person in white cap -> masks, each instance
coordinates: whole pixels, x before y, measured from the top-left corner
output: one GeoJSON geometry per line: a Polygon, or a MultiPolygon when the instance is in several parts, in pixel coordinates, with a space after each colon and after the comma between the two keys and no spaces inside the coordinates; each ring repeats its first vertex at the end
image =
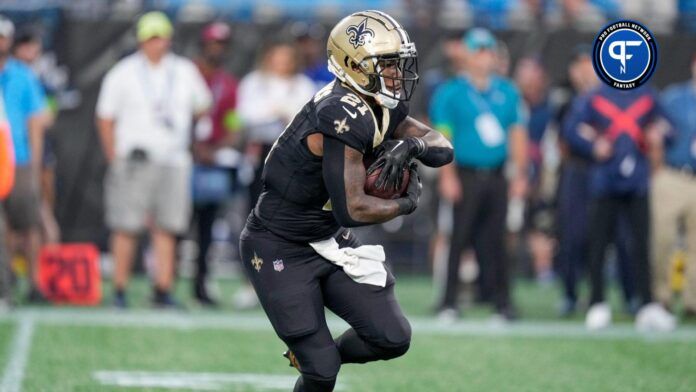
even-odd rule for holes
{"type": "Polygon", "coordinates": [[[211,102],[211,94],[193,63],[169,52],[173,28],[166,16],[159,12],[150,12],[140,18],[137,25],[138,51],[117,63],[105,77],[98,101],[96,115],[103,149],[109,168],[105,183],[105,212],[107,225],[112,230],[111,249],[115,261],[114,286],[114,306],[127,307],[125,291],[135,250],[137,234],[149,227],[154,250],[156,271],[154,281],[153,305],[157,307],[178,307],[170,293],[174,277],[175,236],[184,232],[188,227],[191,209],[190,182],[191,169],[190,136],[192,120],[207,111],[211,102]]]}

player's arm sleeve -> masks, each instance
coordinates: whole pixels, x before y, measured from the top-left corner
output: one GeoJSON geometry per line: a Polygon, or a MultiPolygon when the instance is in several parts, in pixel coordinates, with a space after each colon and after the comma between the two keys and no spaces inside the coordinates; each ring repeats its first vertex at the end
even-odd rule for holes
{"type": "Polygon", "coordinates": [[[588,127],[587,120],[587,114],[589,110],[589,100],[585,99],[581,99],[573,105],[570,111],[563,122],[562,131],[562,135],[565,140],[572,151],[577,154],[590,159],[594,158],[593,152],[594,142],[594,138],[588,137],[587,133],[583,131],[583,127],[588,127]]]}
{"type": "Polygon", "coordinates": [[[409,116],[407,116],[398,126],[394,134],[394,138],[399,139],[406,140],[409,144],[413,143],[418,152],[416,158],[425,165],[431,167],[439,167],[450,163],[453,159],[453,148],[449,140],[441,133],[433,129],[419,121],[409,116]]]}
{"type": "Polygon", "coordinates": [[[362,161],[362,154],[336,138],[324,136],[323,141],[323,156],[322,166],[324,182],[330,196],[333,214],[339,224],[344,227],[357,227],[387,221],[399,215],[407,213],[409,209],[408,201],[403,198],[395,200],[386,200],[364,194],[365,170],[362,161]]]}
{"type": "Polygon", "coordinates": [[[324,140],[323,144],[324,148],[323,163],[323,177],[325,184],[330,196],[332,209],[334,216],[340,225],[344,227],[356,227],[370,224],[366,222],[358,222],[351,217],[348,208],[348,203],[346,195],[346,188],[344,179],[345,165],[345,151],[346,145],[340,141],[331,137],[324,136],[324,140]]]}

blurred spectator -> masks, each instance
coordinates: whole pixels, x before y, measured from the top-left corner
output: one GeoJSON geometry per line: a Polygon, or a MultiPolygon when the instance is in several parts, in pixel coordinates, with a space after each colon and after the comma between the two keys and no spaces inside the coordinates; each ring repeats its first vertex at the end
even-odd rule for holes
{"type": "Polygon", "coordinates": [[[621,5],[622,0],[589,0],[588,2],[598,9],[604,16],[607,20],[616,20],[622,16],[622,9],[621,5]]]}
{"type": "Polygon", "coordinates": [[[510,299],[509,266],[504,243],[508,196],[508,190],[512,198],[523,198],[526,192],[527,144],[526,130],[523,125],[526,121],[519,93],[511,82],[495,75],[496,59],[496,40],[490,32],[476,27],[464,35],[465,63],[463,74],[442,85],[435,93],[431,107],[431,120],[438,129],[453,140],[456,164],[445,166],[441,172],[440,191],[443,197],[454,205],[453,224],[445,294],[440,305],[440,318],[450,321],[458,316],[457,301],[460,257],[465,250],[473,245],[480,265],[483,293],[492,297],[497,315],[507,320],[515,318],[516,312],[510,299]],[[513,161],[515,173],[509,188],[502,170],[509,156],[513,161]]]}
{"type": "MultiPolygon", "coordinates": [[[[55,207],[55,174],[56,158],[54,150],[53,135],[50,131],[56,114],[50,110],[45,111],[45,121],[46,131],[44,134],[43,153],[40,179],[42,200],[41,207],[41,220],[43,232],[43,242],[48,243],[57,243],[60,239],[60,230],[56,221],[54,213],[55,207]]],[[[43,49],[41,39],[37,32],[31,29],[25,29],[17,34],[14,42],[13,51],[13,56],[25,64],[32,69],[41,56],[43,49]]],[[[36,79],[41,80],[38,74],[36,79]]],[[[46,92],[46,86],[42,86],[46,92]]]]}
{"type": "MultiPolygon", "coordinates": [[[[419,94],[415,95],[411,102],[410,108],[412,115],[424,118],[427,117],[428,106],[438,88],[463,71],[465,52],[462,43],[463,32],[458,30],[447,34],[440,43],[440,51],[441,57],[438,61],[438,65],[421,73],[421,79],[419,89],[419,94]]],[[[433,269],[433,281],[438,290],[443,290],[446,284],[447,255],[452,225],[452,205],[446,200],[436,196],[431,198],[433,203],[432,210],[438,213],[432,218],[436,219],[437,231],[431,238],[431,250],[433,269]]],[[[425,192],[431,189],[437,189],[436,184],[439,179],[437,171],[431,172],[424,170],[421,174],[425,192]]]]}
{"type": "MultiPolygon", "coordinates": [[[[10,127],[5,108],[5,104],[3,95],[0,91],[0,202],[3,202],[11,192],[14,185],[15,169],[15,164],[14,147],[10,127]]],[[[0,208],[0,309],[6,309],[11,303],[11,255],[8,248],[7,239],[7,227],[5,214],[2,208],[0,208]]]]}
{"type": "MultiPolygon", "coordinates": [[[[581,270],[586,268],[587,248],[587,218],[589,198],[588,175],[589,159],[577,153],[565,143],[565,131],[561,135],[561,141],[564,152],[561,167],[557,195],[557,237],[559,242],[558,257],[558,270],[562,281],[564,292],[564,298],[560,311],[561,316],[570,316],[575,312],[577,301],[577,284],[581,270]]],[[[591,52],[592,48],[588,45],[579,45],[574,49],[573,57],[568,67],[568,74],[570,81],[573,95],[564,111],[562,121],[564,129],[573,106],[579,105],[587,94],[600,84],[592,64],[591,52]]]]}
{"type": "Polygon", "coordinates": [[[689,32],[696,32],[696,1],[692,0],[678,0],[678,9],[680,18],[680,22],[681,28],[689,32]]]}
{"type": "Polygon", "coordinates": [[[315,91],[315,84],[306,76],[300,73],[298,67],[298,53],[293,45],[286,43],[272,43],[263,51],[259,68],[245,76],[240,83],[238,96],[239,102],[238,111],[245,128],[247,144],[246,151],[247,158],[252,162],[255,168],[255,178],[250,187],[250,206],[254,206],[261,191],[261,176],[263,168],[263,162],[273,143],[282,132],[292,118],[313,95],[315,91]]]}
{"type": "Polygon", "coordinates": [[[496,48],[496,71],[500,77],[509,77],[510,75],[511,62],[509,49],[506,43],[502,41],[498,41],[496,48]]]}
{"type": "MultiPolygon", "coordinates": [[[[588,220],[590,197],[589,179],[591,159],[583,154],[582,150],[576,150],[566,139],[567,132],[561,132],[561,146],[564,151],[557,193],[557,235],[559,243],[557,268],[562,280],[564,295],[559,314],[564,317],[571,316],[577,309],[577,285],[583,271],[587,269],[588,243],[588,220]]],[[[591,52],[592,48],[588,45],[581,44],[575,48],[568,72],[574,95],[567,107],[563,109],[562,123],[564,128],[572,125],[571,107],[583,105],[587,95],[601,83],[592,66],[591,52]]],[[[620,217],[615,242],[616,256],[626,307],[629,313],[635,313],[637,310],[633,300],[634,291],[633,264],[630,257],[629,242],[630,237],[628,220],[624,217],[620,217]]]]}
{"type": "Polygon", "coordinates": [[[291,26],[291,33],[295,38],[299,55],[302,60],[303,74],[315,82],[317,90],[334,79],[334,75],[328,71],[327,60],[325,53],[326,41],[324,38],[324,31],[320,24],[309,24],[302,22],[298,22],[291,26]]]}
{"type": "Polygon", "coordinates": [[[14,24],[8,19],[0,15],[0,81],[5,103],[5,109],[8,117],[15,149],[16,170],[14,187],[10,195],[4,202],[4,207],[8,225],[8,242],[11,252],[21,254],[27,263],[30,283],[30,291],[27,299],[31,302],[44,301],[38,289],[38,255],[41,244],[41,227],[40,176],[45,122],[46,100],[39,82],[28,67],[10,56],[14,32],[14,24]]]}
{"type": "Polygon", "coordinates": [[[687,257],[685,263],[685,282],[683,294],[683,306],[687,317],[696,318],[696,111],[696,55],[692,62],[692,79],[670,87],[663,93],[662,103],[674,122],[674,134],[672,139],[665,147],[665,166],[655,168],[651,190],[652,199],[654,272],[653,283],[657,300],[666,305],[672,305],[670,282],[671,260],[679,234],[679,222],[684,220],[687,257]]]}
{"type": "Polygon", "coordinates": [[[587,0],[560,0],[559,6],[551,10],[547,15],[547,22],[551,27],[560,29],[569,28],[575,29],[581,31],[595,32],[605,24],[606,19],[601,10],[596,6],[587,0]]]}
{"type": "Polygon", "coordinates": [[[624,92],[602,84],[599,89],[588,94],[571,114],[572,118],[566,136],[569,143],[590,160],[590,177],[589,250],[588,261],[590,272],[591,289],[590,306],[586,318],[587,329],[595,330],[604,328],[611,324],[611,309],[605,300],[604,287],[604,265],[606,248],[615,237],[615,231],[621,216],[625,216],[629,223],[631,248],[635,274],[635,283],[641,307],[636,316],[636,327],[641,330],[672,330],[675,326],[675,319],[662,306],[653,302],[651,286],[649,256],[649,204],[648,200],[649,168],[647,156],[649,145],[646,135],[648,126],[661,119],[662,113],[657,103],[655,91],[646,86],[624,92]]]}
{"type": "MultiPolygon", "coordinates": [[[[255,206],[261,191],[263,166],[266,157],[275,141],[283,131],[291,119],[314,94],[316,86],[312,80],[299,72],[296,48],[290,44],[281,42],[271,44],[263,51],[258,69],[245,76],[240,83],[238,94],[238,111],[245,128],[247,145],[245,153],[247,161],[254,166],[254,179],[249,188],[249,207],[255,206]]],[[[249,308],[258,305],[258,299],[252,287],[247,284],[235,294],[234,303],[237,308],[249,308]]]]}
{"type": "Polygon", "coordinates": [[[475,25],[488,28],[495,30],[506,29],[508,26],[508,15],[513,5],[514,1],[510,0],[469,0],[469,4],[474,14],[475,25]]]}
{"type": "Polygon", "coordinates": [[[14,40],[13,52],[13,56],[22,61],[30,66],[37,60],[40,58],[43,49],[40,36],[31,29],[19,30],[14,40]]]}
{"type": "Polygon", "coordinates": [[[544,25],[546,13],[552,8],[552,1],[544,0],[518,0],[513,6],[508,17],[509,22],[512,28],[517,29],[524,29],[528,30],[537,28],[544,25]]]}
{"type": "Polygon", "coordinates": [[[420,73],[419,88],[419,93],[414,95],[410,103],[410,112],[418,118],[427,118],[428,107],[435,89],[461,71],[463,64],[463,48],[461,44],[462,31],[458,30],[457,31],[447,32],[440,42],[440,49],[432,61],[436,64],[420,73]]]}
{"type": "Polygon", "coordinates": [[[145,228],[149,227],[155,253],[156,273],[154,285],[153,305],[163,307],[178,306],[170,294],[173,285],[176,235],[184,232],[189,224],[191,204],[190,185],[191,159],[189,149],[192,118],[203,113],[209,107],[211,99],[207,86],[192,62],[169,52],[173,29],[165,14],[152,12],[141,17],[136,27],[140,50],[117,63],[105,76],[97,106],[97,116],[102,145],[109,167],[105,185],[105,207],[107,224],[112,231],[111,248],[115,261],[114,286],[114,304],[119,307],[127,307],[125,291],[136,246],[137,235],[145,228]]]}
{"type": "Polygon", "coordinates": [[[528,226],[527,240],[532,259],[535,276],[539,281],[548,281],[552,278],[553,242],[549,235],[551,227],[550,219],[546,219],[551,202],[550,197],[543,193],[544,187],[542,183],[544,172],[544,162],[542,142],[554,116],[554,111],[549,98],[549,80],[545,69],[539,57],[534,56],[521,58],[517,64],[514,78],[529,111],[527,129],[529,133],[530,185],[530,192],[527,205],[528,212],[526,222],[528,226]]]}
{"type": "Polygon", "coordinates": [[[231,31],[228,25],[222,22],[216,22],[205,26],[201,33],[200,42],[200,55],[196,63],[212,94],[213,101],[210,113],[199,120],[193,150],[196,164],[193,177],[194,191],[194,217],[197,231],[198,251],[193,290],[194,298],[203,306],[217,306],[217,301],[210,296],[206,284],[209,269],[208,251],[212,242],[212,228],[223,204],[231,195],[237,176],[237,169],[241,155],[235,148],[239,142],[241,123],[236,111],[237,99],[237,79],[223,68],[226,49],[231,38],[231,31]]]}
{"type": "Polygon", "coordinates": [[[633,19],[649,21],[649,26],[652,32],[657,33],[667,33],[671,31],[673,26],[674,21],[677,15],[677,0],[663,0],[659,1],[649,0],[619,0],[621,4],[621,11],[622,16],[628,19],[633,19]]]}

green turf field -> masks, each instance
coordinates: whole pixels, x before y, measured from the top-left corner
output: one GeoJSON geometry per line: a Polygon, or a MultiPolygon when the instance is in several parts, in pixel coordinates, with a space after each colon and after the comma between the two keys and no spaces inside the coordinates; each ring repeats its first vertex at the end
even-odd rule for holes
{"type": "MultiPolygon", "coordinates": [[[[626,317],[609,330],[596,334],[587,333],[578,320],[561,321],[554,318],[554,304],[558,296],[555,288],[521,283],[516,289],[522,311],[528,318],[509,326],[492,323],[485,308],[474,308],[459,324],[442,325],[430,317],[431,291],[429,280],[422,278],[400,278],[398,294],[414,328],[412,348],[406,356],[389,362],[344,366],[339,377],[339,390],[350,391],[696,391],[696,328],[693,324],[683,325],[672,334],[647,336],[636,333],[626,317]]],[[[147,286],[141,279],[130,292],[136,306],[131,310],[24,307],[0,317],[0,363],[4,370],[0,391],[181,391],[202,390],[225,391],[289,391],[297,374],[280,355],[285,347],[274,335],[261,311],[236,312],[228,307],[216,312],[192,308],[184,312],[159,312],[147,309],[147,286]]],[[[238,283],[227,281],[220,284],[224,297],[228,298],[238,283]]],[[[330,318],[330,326],[339,334],[345,326],[339,319],[330,318]]],[[[179,295],[183,299],[188,292],[187,285],[181,285],[179,295]]]]}

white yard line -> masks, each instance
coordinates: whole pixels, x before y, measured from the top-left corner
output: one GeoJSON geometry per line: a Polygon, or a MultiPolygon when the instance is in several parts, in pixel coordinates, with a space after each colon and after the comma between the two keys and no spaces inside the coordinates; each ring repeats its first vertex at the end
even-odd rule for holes
{"type": "Polygon", "coordinates": [[[5,392],[21,392],[26,367],[31,346],[35,323],[31,315],[19,315],[15,334],[11,343],[8,362],[5,368],[0,386],[0,391],[5,392]]]}
{"type": "MultiPolygon", "coordinates": [[[[261,374],[253,373],[220,373],[198,372],[167,372],[108,370],[101,370],[93,373],[93,378],[103,385],[128,387],[175,389],[208,390],[214,391],[219,390],[229,390],[229,386],[233,386],[264,390],[288,390],[292,389],[297,379],[296,375],[261,374]]],[[[346,388],[341,384],[337,384],[335,390],[343,390],[346,388]]]]}
{"type": "MultiPolygon", "coordinates": [[[[48,308],[50,309],[22,309],[0,316],[0,319],[21,320],[28,317],[41,325],[127,327],[171,328],[185,330],[216,329],[250,331],[272,331],[270,324],[264,314],[236,314],[197,312],[176,312],[137,310],[133,311],[117,311],[105,309],[48,308]]],[[[591,332],[586,330],[581,322],[522,321],[506,325],[483,320],[465,320],[450,324],[445,324],[431,318],[419,317],[408,317],[415,334],[458,336],[499,336],[587,339],[638,339],[648,341],[673,341],[696,342],[696,328],[692,326],[683,326],[670,333],[648,334],[637,332],[631,323],[618,324],[599,332],[591,332]]],[[[329,327],[337,332],[346,328],[347,324],[333,315],[327,315],[329,327]]]]}

